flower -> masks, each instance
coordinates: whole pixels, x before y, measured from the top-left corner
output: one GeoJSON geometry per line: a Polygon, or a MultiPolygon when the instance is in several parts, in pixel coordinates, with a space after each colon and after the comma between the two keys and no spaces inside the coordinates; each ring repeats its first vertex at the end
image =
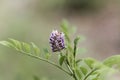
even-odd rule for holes
{"type": "Polygon", "coordinates": [[[50,36],[50,45],[53,52],[56,52],[61,50],[65,48],[64,39],[64,33],[60,32],[56,31],[58,30],[53,30],[50,36]]]}

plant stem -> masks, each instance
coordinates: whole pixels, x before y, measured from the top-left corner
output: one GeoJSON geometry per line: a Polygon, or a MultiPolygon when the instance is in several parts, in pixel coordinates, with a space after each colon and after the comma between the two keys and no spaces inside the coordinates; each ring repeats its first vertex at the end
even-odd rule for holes
{"type": "Polygon", "coordinates": [[[93,72],[97,70],[97,68],[94,69],[87,74],[84,78],[83,80],[86,80],[93,72]]]}
{"type": "Polygon", "coordinates": [[[77,47],[74,43],[74,50],[73,55],[75,59],[76,56],[76,51],[77,47]]]}
{"type": "Polygon", "coordinates": [[[66,66],[72,75],[73,75],[73,73],[70,67],[67,63],[67,60],[64,62],[66,66]]]}
{"type": "Polygon", "coordinates": [[[75,75],[74,73],[73,78],[76,80],[78,80],[75,75]]]}
{"type": "MultiPolygon", "coordinates": [[[[69,63],[67,63],[68,61],[66,57],[65,58],[65,62],[64,60],[65,65],[71,74],[73,75],[73,73],[69,65],[69,63]]],[[[60,56],[63,56],[62,52],[60,50],[60,56]]]]}
{"type": "MultiPolygon", "coordinates": [[[[68,67],[72,74],[72,75],[75,80],[78,80],[75,74],[75,70],[74,69],[75,69],[76,64],[75,63],[77,62],[75,61],[75,56],[73,54],[72,57],[74,57],[72,58],[73,59],[73,66],[72,63],[71,63],[68,61],[68,58],[66,58],[66,64],[68,64],[68,67]],[[74,69],[73,69],[74,66],[74,69]],[[71,65],[70,64],[71,64],[71,65]]],[[[67,54],[69,53],[66,52],[66,56],[68,56],[67,54]]]]}
{"type": "Polygon", "coordinates": [[[60,66],[56,64],[55,63],[43,58],[36,56],[30,54],[32,53],[27,53],[23,51],[19,51],[22,53],[26,55],[34,58],[48,63],[58,68],[66,73],[71,76],[73,75],[67,71],[60,66]]]}

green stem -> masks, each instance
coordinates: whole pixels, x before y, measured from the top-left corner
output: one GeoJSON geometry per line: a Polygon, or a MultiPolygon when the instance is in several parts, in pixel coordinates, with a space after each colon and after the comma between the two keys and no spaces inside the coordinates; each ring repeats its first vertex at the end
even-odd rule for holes
{"type": "MultiPolygon", "coordinates": [[[[64,62],[65,64],[65,65],[71,74],[73,75],[73,73],[68,63],[67,64],[68,61],[66,57],[64,62]]],[[[62,52],[60,50],[60,56],[63,56],[62,52]]]]}
{"type": "Polygon", "coordinates": [[[74,73],[73,78],[76,80],[78,80],[76,76],[75,75],[74,73]]]}
{"type": "Polygon", "coordinates": [[[71,76],[72,74],[67,71],[60,66],[56,64],[55,63],[43,58],[36,56],[32,55],[29,53],[23,52],[25,51],[19,51],[22,53],[26,55],[34,58],[48,63],[58,68],[66,73],[71,76]]]}
{"type": "MultiPolygon", "coordinates": [[[[69,62],[68,57],[66,60],[66,64],[67,62],[70,72],[71,70],[72,76],[75,80],[78,80],[75,73],[75,58],[74,54],[71,55],[73,58],[72,57],[73,61],[72,63],[69,62]],[[73,66],[72,64],[73,63],[73,66]],[[74,69],[73,70],[73,68],[74,68],[74,69]]],[[[67,57],[69,56],[67,55],[68,53],[66,50],[66,57],[67,57]]]]}
{"type": "Polygon", "coordinates": [[[77,47],[74,43],[74,50],[73,55],[75,59],[76,56],[76,51],[77,47]]]}
{"type": "Polygon", "coordinates": [[[87,74],[83,79],[83,80],[87,80],[87,79],[93,72],[97,70],[97,68],[94,69],[87,74]]]}
{"type": "Polygon", "coordinates": [[[74,80],[78,80],[76,76],[76,70],[75,72],[76,66],[76,54],[75,56],[76,52],[76,47],[75,45],[74,49],[73,62],[73,68],[74,66],[73,72],[74,76],[72,76],[76,79],[74,80]]]}
{"type": "Polygon", "coordinates": [[[78,80],[77,76],[76,78],[76,73],[74,69],[73,71],[73,78],[76,80],[78,80]]]}
{"type": "Polygon", "coordinates": [[[67,61],[64,62],[66,66],[67,67],[71,74],[73,74],[73,73],[70,67],[67,63],[67,61]]]}

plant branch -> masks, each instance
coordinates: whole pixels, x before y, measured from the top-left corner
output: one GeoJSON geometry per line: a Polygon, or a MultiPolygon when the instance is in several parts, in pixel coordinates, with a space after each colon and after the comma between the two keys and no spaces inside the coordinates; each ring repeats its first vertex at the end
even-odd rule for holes
{"type": "MultiPolygon", "coordinates": [[[[64,62],[65,64],[65,65],[71,74],[73,75],[73,73],[68,63],[67,64],[68,61],[66,57],[64,62]]],[[[62,52],[60,50],[60,56],[63,56],[62,52]]]]}
{"type": "Polygon", "coordinates": [[[96,68],[92,70],[83,78],[83,80],[87,80],[87,79],[93,72],[97,70],[97,68],[96,68]]]}
{"type": "Polygon", "coordinates": [[[36,56],[32,55],[29,53],[23,52],[25,51],[19,51],[22,53],[26,55],[34,58],[48,63],[58,68],[66,73],[71,76],[73,75],[67,71],[60,66],[56,64],[55,63],[43,58],[36,56]]]}
{"type": "Polygon", "coordinates": [[[67,63],[67,61],[64,62],[66,66],[73,76],[73,73],[70,67],[67,63]]]}

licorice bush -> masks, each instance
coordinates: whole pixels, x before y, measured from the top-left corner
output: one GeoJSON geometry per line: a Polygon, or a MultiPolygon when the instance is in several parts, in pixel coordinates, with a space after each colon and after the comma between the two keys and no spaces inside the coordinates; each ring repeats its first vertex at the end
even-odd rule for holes
{"type": "Polygon", "coordinates": [[[107,80],[107,78],[105,78],[109,75],[107,74],[111,74],[120,70],[120,55],[114,55],[102,61],[99,61],[95,59],[90,57],[84,58],[76,58],[76,56],[80,55],[78,49],[79,49],[78,45],[79,41],[81,38],[80,36],[76,36],[76,37],[73,42],[70,37],[75,30],[74,27],[70,28],[69,27],[68,23],[65,21],[63,21],[61,25],[61,32],[57,31],[58,30],[53,30],[51,34],[50,35],[49,41],[48,41],[50,45],[51,49],[51,51],[47,50],[49,49],[44,49],[44,53],[41,53],[41,51],[33,42],[29,43],[30,44],[20,41],[10,38],[6,41],[0,41],[0,45],[1,44],[8,47],[12,48],[23,54],[31,57],[48,63],[58,68],[70,76],[73,77],[74,80],[107,80]],[[56,63],[50,60],[51,55],[55,55],[51,53],[58,53],[58,63],[56,63]],[[115,68],[113,67],[114,65],[116,66],[115,68]],[[66,66],[63,66],[64,65],[66,66]]]}

